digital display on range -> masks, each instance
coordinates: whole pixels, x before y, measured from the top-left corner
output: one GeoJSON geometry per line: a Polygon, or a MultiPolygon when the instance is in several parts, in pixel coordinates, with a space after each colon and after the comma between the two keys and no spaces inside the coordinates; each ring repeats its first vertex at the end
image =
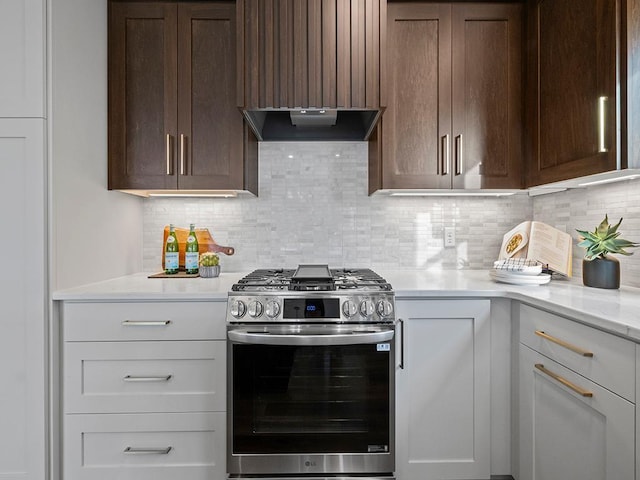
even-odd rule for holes
{"type": "Polygon", "coordinates": [[[307,319],[311,318],[324,319],[340,318],[339,299],[335,298],[310,298],[306,299],[302,298],[297,298],[293,299],[284,299],[283,310],[283,319],[307,319]]]}

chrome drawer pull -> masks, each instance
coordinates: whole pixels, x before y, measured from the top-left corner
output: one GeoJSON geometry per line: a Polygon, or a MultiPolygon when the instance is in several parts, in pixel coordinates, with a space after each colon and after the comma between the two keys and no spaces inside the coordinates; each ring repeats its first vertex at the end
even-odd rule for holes
{"type": "Polygon", "coordinates": [[[148,448],[130,447],[126,447],[122,453],[135,455],[140,454],[158,454],[165,455],[169,453],[173,447],[169,446],[165,448],[148,448]]]}
{"type": "Polygon", "coordinates": [[[165,382],[169,381],[172,377],[172,375],[158,376],[138,376],[128,375],[123,377],[123,381],[128,382],[165,382]]]}
{"type": "Polygon", "coordinates": [[[591,352],[587,351],[565,341],[549,335],[543,331],[537,330],[536,329],[535,334],[547,340],[557,344],[578,354],[585,357],[592,357],[595,355],[591,352]]]}
{"type": "Polygon", "coordinates": [[[150,321],[139,321],[129,320],[125,320],[121,322],[123,326],[166,326],[170,324],[172,320],[150,321]]]}
{"type": "Polygon", "coordinates": [[[579,387],[562,377],[552,372],[545,368],[543,364],[535,364],[535,368],[539,370],[560,383],[570,389],[582,396],[590,398],[593,397],[593,393],[583,389],[579,387]]]}

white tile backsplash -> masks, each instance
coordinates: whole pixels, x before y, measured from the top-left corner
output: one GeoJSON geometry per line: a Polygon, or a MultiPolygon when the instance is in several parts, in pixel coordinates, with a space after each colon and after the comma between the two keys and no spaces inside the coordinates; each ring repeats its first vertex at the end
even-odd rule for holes
{"type": "MultiPolygon", "coordinates": [[[[519,223],[532,218],[547,223],[570,233],[574,239],[574,276],[580,278],[583,250],[577,247],[577,228],[593,229],[608,212],[611,221],[624,217],[621,229],[623,238],[640,241],[640,182],[631,181],[534,197],[519,195],[508,197],[404,197],[368,196],[368,173],[367,144],[363,142],[274,142],[260,144],[259,197],[227,199],[196,198],[190,199],[166,198],[145,199],[144,208],[144,270],[159,271],[161,263],[162,233],[164,226],[170,223],[186,227],[192,222],[209,229],[218,244],[235,247],[236,253],[229,257],[222,255],[221,263],[225,271],[247,271],[257,268],[294,267],[301,263],[326,263],[334,267],[357,267],[415,269],[489,269],[497,256],[503,234],[519,223]],[[443,230],[445,226],[455,227],[456,248],[443,248],[443,230]]],[[[640,251],[629,257],[622,257],[622,284],[640,286],[640,251]]]]}
{"type": "MultiPolygon", "coordinates": [[[[621,217],[623,221],[619,229],[621,238],[640,243],[640,180],[629,180],[622,182],[579,189],[535,197],[533,203],[533,214],[535,219],[555,226],[571,234],[574,240],[573,261],[574,277],[581,278],[584,249],[577,246],[579,236],[576,229],[593,231],[607,213],[611,224],[616,224],[621,217]]],[[[628,252],[634,252],[631,256],[615,255],[621,264],[621,284],[640,287],[640,249],[632,248],[628,252]]]]}
{"type": "Polygon", "coordinates": [[[146,199],[144,209],[144,268],[148,271],[160,270],[163,227],[170,223],[186,227],[192,222],[209,229],[217,243],[234,247],[237,251],[233,256],[220,258],[225,271],[241,271],[270,267],[294,267],[301,263],[327,263],[331,266],[416,269],[489,268],[497,255],[503,233],[532,215],[532,201],[525,195],[499,198],[455,197],[402,197],[368,196],[368,173],[367,146],[366,142],[274,142],[260,144],[259,180],[259,197],[252,198],[218,199],[205,198],[183,199],[146,199]],[[456,247],[444,249],[443,244],[443,226],[455,226],[456,247]]]}

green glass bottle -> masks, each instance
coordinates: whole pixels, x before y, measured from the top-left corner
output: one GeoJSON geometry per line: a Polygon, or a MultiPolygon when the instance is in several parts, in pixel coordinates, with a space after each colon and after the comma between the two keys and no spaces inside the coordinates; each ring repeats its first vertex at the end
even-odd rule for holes
{"type": "Polygon", "coordinates": [[[186,245],[185,262],[186,272],[189,274],[197,274],[199,270],[198,268],[199,258],[199,247],[197,238],[195,232],[195,224],[190,224],[190,230],[187,239],[186,245]]]}
{"type": "Polygon", "coordinates": [[[179,270],[179,247],[175,232],[174,224],[170,224],[169,229],[169,233],[166,240],[165,247],[165,274],[177,274],[179,270]]]}

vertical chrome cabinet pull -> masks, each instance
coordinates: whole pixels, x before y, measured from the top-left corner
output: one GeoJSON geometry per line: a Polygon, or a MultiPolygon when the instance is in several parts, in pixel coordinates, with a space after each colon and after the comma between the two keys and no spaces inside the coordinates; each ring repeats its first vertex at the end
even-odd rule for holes
{"type": "Polygon", "coordinates": [[[156,376],[143,376],[127,375],[123,377],[123,381],[128,382],[168,382],[172,377],[171,373],[170,375],[156,376]]]}
{"type": "Polygon", "coordinates": [[[445,134],[441,140],[441,175],[447,175],[448,173],[450,157],[449,134],[445,134]]]}
{"type": "Polygon", "coordinates": [[[545,368],[543,364],[534,364],[535,368],[539,370],[551,378],[584,397],[589,398],[593,397],[593,393],[584,389],[583,389],[557,374],[545,368]]]}
{"type": "Polygon", "coordinates": [[[600,96],[598,99],[598,147],[599,145],[598,153],[604,153],[609,151],[606,144],[606,110],[608,99],[608,97],[604,96],[600,96]]]}
{"type": "Polygon", "coordinates": [[[455,136],[455,175],[460,175],[462,172],[462,134],[455,136]]]}
{"type": "Polygon", "coordinates": [[[584,357],[588,357],[590,358],[595,355],[591,352],[583,349],[567,342],[556,337],[554,337],[540,330],[536,330],[535,334],[549,341],[550,341],[584,357]]]}
{"type": "Polygon", "coordinates": [[[171,320],[125,320],[120,323],[124,326],[167,326],[171,324],[171,320]]]}
{"type": "Polygon", "coordinates": [[[129,446],[124,449],[123,453],[128,454],[156,454],[167,455],[172,449],[171,445],[165,448],[157,448],[135,447],[131,447],[129,446]]]}
{"type": "Polygon", "coordinates": [[[400,335],[400,360],[399,367],[400,369],[404,369],[404,322],[402,319],[398,319],[398,324],[401,328],[400,335]]]}
{"type": "Polygon", "coordinates": [[[166,175],[172,175],[171,162],[172,157],[171,152],[171,135],[167,133],[166,138],[166,175]]]}
{"type": "Polygon", "coordinates": [[[180,175],[185,175],[185,135],[181,133],[180,138],[180,175]]]}

